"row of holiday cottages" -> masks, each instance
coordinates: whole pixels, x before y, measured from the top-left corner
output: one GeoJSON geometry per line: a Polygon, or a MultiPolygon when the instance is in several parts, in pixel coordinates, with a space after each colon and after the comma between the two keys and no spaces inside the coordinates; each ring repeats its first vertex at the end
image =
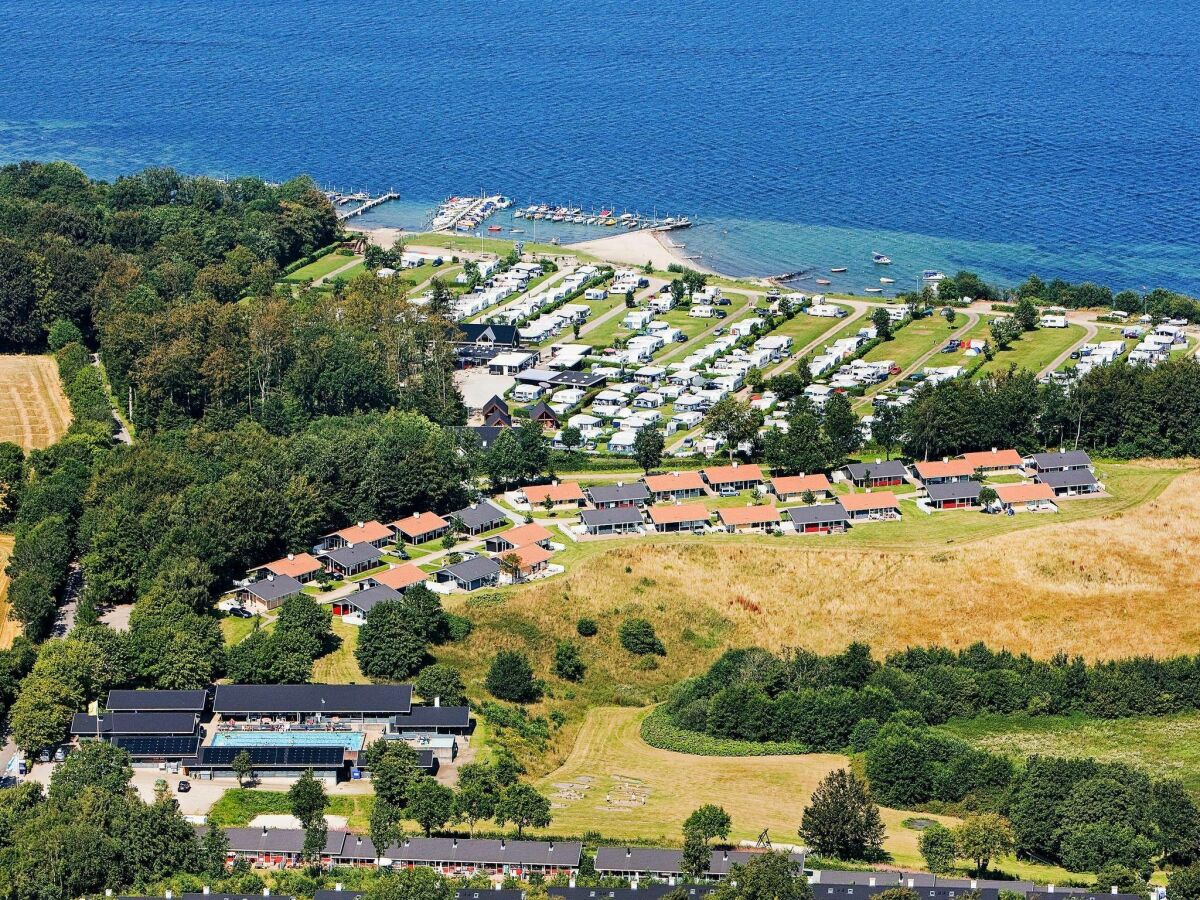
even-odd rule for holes
{"type": "MultiPolygon", "coordinates": [[[[262,610],[272,610],[303,590],[305,584],[317,578],[324,571],[340,578],[350,578],[383,566],[384,547],[423,544],[441,539],[454,528],[472,538],[511,523],[510,516],[494,504],[483,500],[443,516],[426,511],[385,525],[376,520],[362,521],[325,536],[310,553],[296,553],[251,569],[246,580],[238,585],[234,595],[241,604],[262,610]]],[[[546,570],[554,550],[551,531],[536,523],[527,523],[487,537],[483,545],[492,557],[466,550],[461,561],[448,564],[430,574],[412,562],[388,566],[356,582],[356,590],[334,602],[333,613],[361,620],[377,603],[396,598],[413,585],[426,584],[436,590],[474,590],[499,583],[505,578],[521,581],[546,570]]]]}

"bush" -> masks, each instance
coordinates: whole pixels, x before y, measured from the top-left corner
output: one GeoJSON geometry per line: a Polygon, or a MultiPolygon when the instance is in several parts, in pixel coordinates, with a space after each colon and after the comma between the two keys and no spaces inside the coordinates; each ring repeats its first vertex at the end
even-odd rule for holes
{"type": "Polygon", "coordinates": [[[579,655],[578,649],[568,641],[559,641],[556,647],[552,665],[552,671],[555,676],[567,681],[577,682],[582,680],[586,672],[586,667],[579,655]]]}
{"type": "Polygon", "coordinates": [[[534,677],[531,665],[525,654],[515,651],[500,651],[493,661],[486,678],[485,685],[488,691],[499,699],[520,703],[536,702],[542,696],[542,686],[534,677]]]}
{"type": "Polygon", "coordinates": [[[444,705],[453,706],[461,706],[466,704],[465,688],[459,672],[449,665],[438,663],[429,666],[421,670],[414,683],[414,690],[425,702],[432,702],[434,698],[439,698],[444,705]]]}
{"type": "Polygon", "coordinates": [[[864,718],[855,725],[851,732],[849,742],[850,749],[854,752],[862,752],[866,751],[880,731],[880,723],[874,718],[864,718]]]}
{"type": "Polygon", "coordinates": [[[446,613],[445,618],[446,634],[448,639],[453,642],[465,640],[473,631],[473,624],[470,619],[453,613],[446,613]]]}
{"type": "Polygon", "coordinates": [[[621,644],[627,651],[639,655],[666,655],[665,647],[657,636],[653,625],[647,620],[639,618],[627,619],[620,627],[619,636],[621,644]]]}
{"type": "Polygon", "coordinates": [[[583,637],[590,637],[595,636],[598,632],[598,626],[595,620],[585,617],[578,620],[576,628],[578,634],[583,637]]]}

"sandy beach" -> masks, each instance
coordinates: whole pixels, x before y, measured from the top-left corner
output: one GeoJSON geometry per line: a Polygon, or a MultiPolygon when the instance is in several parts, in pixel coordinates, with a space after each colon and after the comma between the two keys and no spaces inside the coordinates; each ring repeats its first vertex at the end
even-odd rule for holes
{"type": "MultiPolygon", "coordinates": [[[[575,251],[584,252],[610,262],[638,266],[642,266],[648,261],[658,270],[666,270],[672,263],[713,275],[720,274],[703,265],[700,260],[687,260],[681,248],[674,246],[669,234],[642,230],[631,231],[621,230],[620,232],[580,243],[564,244],[557,249],[565,255],[575,251]]],[[[399,237],[412,237],[416,232],[407,232],[398,228],[381,228],[367,229],[350,226],[352,230],[363,232],[371,243],[386,248],[391,248],[399,237]]]]}

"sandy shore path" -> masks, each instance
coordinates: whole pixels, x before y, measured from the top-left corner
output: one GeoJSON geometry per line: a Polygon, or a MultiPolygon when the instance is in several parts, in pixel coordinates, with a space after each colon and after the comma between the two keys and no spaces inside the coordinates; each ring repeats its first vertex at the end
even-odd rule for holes
{"type": "Polygon", "coordinates": [[[588,241],[566,245],[567,248],[580,250],[609,261],[639,266],[644,265],[648,260],[656,270],[665,270],[672,263],[710,274],[718,274],[694,260],[688,260],[680,250],[672,245],[668,236],[664,233],[641,230],[623,232],[588,241]]]}

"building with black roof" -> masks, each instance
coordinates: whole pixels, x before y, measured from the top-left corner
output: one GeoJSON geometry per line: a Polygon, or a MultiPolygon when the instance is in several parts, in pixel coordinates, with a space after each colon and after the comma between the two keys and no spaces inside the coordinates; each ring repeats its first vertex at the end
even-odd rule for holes
{"type": "Polygon", "coordinates": [[[1032,467],[1036,472],[1063,471],[1079,469],[1091,469],[1092,465],[1090,457],[1085,451],[1079,450],[1039,453],[1032,456],[1032,467]]]}
{"type": "Polygon", "coordinates": [[[485,500],[455,511],[450,514],[450,518],[460,520],[466,533],[473,536],[488,531],[506,524],[510,521],[506,514],[490,501],[485,500]]]}
{"type": "Polygon", "coordinates": [[[209,697],[207,690],[114,690],[109,691],[105,704],[105,709],[110,712],[193,712],[201,715],[206,709],[209,697]]]}
{"type": "Polygon", "coordinates": [[[445,567],[435,572],[432,577],[439,583],[452,583],[462,590],[471,591],[497,584],[501,570],[499,563],[490,557],[476,556],[445,567]]]}
{"type": "Polygon", "coordinates": [[[869,488],[899,485],[904,483],[908,474],[907,470],[903,463],[898,460],[872,462],[870,463],[851,463],[846,466],[845,470],[849,478],[858,488],[869,488]]]}
{"type": "Polygon", "coordinates": [[[501,425],[485,425],[483,426],[464,426],[463,430],[470,433],[479,444],[480,449],[486,450],[489,449],[492,443],[506,427],[501,425]]]}
{"type": "Polygon", "coordinates": [[[641,481],[592,486],[586,490],[589,499],[597,509],[609,509],[627,507],[641,507],[650,501],[650,493],[648,487],[641,481]]]}
{"type": "Polygon", "coordinates": [[[828,504],[818,504],[807,506],[785,508],[781,511],[793,524],[797,533],[841,533],[846,531],[849,526],[849,516],[840,501],[828,504]]]}
{"type": "MultiPolygon", "coordinates": [[[[595,862],[596,874],[635,879],[653,878],[665,881],[682,877],[682,851],[676,850],[619,846],[598,847],[595,862]]],[[[759,851],[739,850],[713,850],[710,855],[709,865],[705,873],[706,878],[715,880],[727,876],[733,865],[744,865],[752,860],[759,851]]],[[[790,855],[799,870],[803,869],[805,853],[793,851],[790,855]]]]}
{"type": "Polygon", "coordinates": [[[85,738],[105,738],[120,735],[144,735],[177,736],[191,735],[196,732],[199,716],[193,712],[144,712],[140,713],[111,712],[100,716],[78,713],[73,716],[70,731],[72,735],[85,738]]]}
{"type": "Polygon", "coordinates": [[[334,781],[339,780],[345,775],[347,761],[346,748],[342,746],[299,746],[283,744],[276,746],[200,746],[195,758],[185,763],[191,775],[201,778],[230,777],[236,775],[233,762],[242,753],[248,754],[255,774],[261,777],[299,777],[307,770],[311,770],[315,777],[334,781]]]}
{"type": "Polygon", "coordinates": [[[266,577],[237,588],[235,595],[243,605],[253,606],[266,610],[271,610],[280,606],[289,598],[302,592],[303,584],[291,576],[270,574],[266,577]]]}
{"type": "Polygon", "coordinates": [[[413,706],[409,713],[392,717],[389,724],[391,730],[400,733],[468,734],[470,727],[470,711],[468,706],[444,706],[439,703],[431,706],[413,706]]]}
{"type": "Polygon", "coordinates": [[[411,708],[411,685],[350,684],[346,685],[312,684],[280,685],[221,685],[217,686],[213,704],[214,713],[220,718],[237,719],[281,718],[295,721],[316,720],[335,718],[384,723],[395,715],[407,714],[411,708]]]}
{"type": "Polygon", "coordinates": [[[369,586],[364,586],[339,599],[339,605],[344,608],[349,607],[360,615],[365,617],[370,610],[380,603],[399,598],[403,596],[401,592],[389,586],[378,583],[374,583],[369,586]]]}
{"type": "Polygon", "coordinates": [[[712,883],[675,885],[668,883],[655,883],[651,884],[640,884],[636,887],[615,888],[607,887],[548,887],[548,896],[568,900],[659,900],[668,894],[680,891],[690,900],[700,900],[716,890],[717,885],[712,883]]]}
{"type": "Polygon", "coordinates": [[[620,534],[634,532],[640,529],[644,523],[641,511],[635,507],[618,507],[601,509],[583,509],[580,514],[581,521],[588,533],[594,535],[620,534]]]}
{"type": "Polygon", "coordinates": [[[927,501],[930,507],[937,509],[948,509],[978,507],[980,503],[979,497],[982,486],[977,480],[950,482],[926,484],[927,501]]]}
{"type": "Polygon", "coordinates": [[[382,551],[370,543],[365,541],[359,543],[351,544],[336,548],[323,550],[318,554],[330,571],[344,578],[352,576],[377,566],[382,556],[382,551]]]}
{"type": "Polygon", "coordinates": [[[1074,496],[1082,494],[1096,493],[1102,490],[1102,486],[1089,468],[1074,468],[1072,469],[1053,469],[1038,472],[1035,477],[1036,481],[1050,486],[1056,496],[1074,496]]]}
{"type": "Polygon", "coordinates": [[[462,345],[473,345],[495,349],[496,351],[518,349],[521,345],[521,340],[518,329],[515,325],[506,325],[482,323],[459,323],[456,328],[460,333],[455,343],[462,345]]]}

